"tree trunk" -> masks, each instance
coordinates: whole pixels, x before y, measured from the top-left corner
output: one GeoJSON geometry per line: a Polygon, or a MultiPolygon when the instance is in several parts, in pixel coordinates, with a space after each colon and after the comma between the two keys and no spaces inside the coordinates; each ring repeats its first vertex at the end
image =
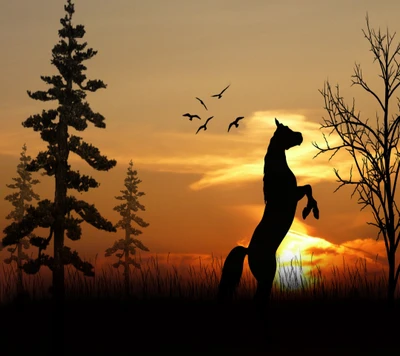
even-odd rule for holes
{"type": "Polygon", "coordinates": [[[54,237],[54,259],[53,282],[54,299],[62,303],[64,299],[64,265],[62,259],[62,253],[64,246],[65,216],[67,209],[66,203],[67,195],[67,183],[66,185],[68,165],[67,163],[68,157],[67,125],[64,121],[66,120],[61,117],[58,129],[58,159],[55,177],[55,202],[54,206],[55,212],[54,237]]]}
{"type": "Polygon", "coordinates": [[[52,293],[53,303],[52,317],[53,321],[52,330],[53,335],[52,339],[53,343],[53,354],[61,354],[63,349],[64,341],[64,299],[65,295],[64,286],[64,267],[62,259],[62,253],[64,233],[63,217],[58,215],[54,230],[54,261],[52,277],[52,293]]]}
{"type": "Polygon", "coordinates": [[[125,279],[125,296],[128,298],[130,294],[130,272],[129,259],[128,240],[130,236],[130,235],[127,229],[125,232],[125,235],[126,233],[125,240],[126,241],[124,253],[125,261],[125,269],[124,273],[125,279]]]}
{"type": "Polygon", "coordinates": [[[22,244],[20,241],[17,246],[17,278],[18,276],[17,283],[17,294],[18,296],[22,295],[23,291],[23,284],[22,257],[22,244]]]}
{"type": "MultiPolygon", "coordinates": [[[[21,296],[21,295],[23,291],[23,287],[22,254],[22,243],[20,240],[17,245],[17,296],[21,296]]],[[[25,213],[24,202],[24,195],[21,191],[19,198],[19,212],[18,221],[21,222],[25,213]]],[[[26,185],[26,181],[25,177],[23,177],[22,182],[23,189],[25,189],[26,185]]]]}
{"type": "Polygon", "coordinates": [[[54,212],[55,216],[54,229],[54,259],[52,279],[53,307],[53,341],[54,351],[58,354],[63,350],[64,338],[64,302],[65,298],[64,275],[64,265],[62,255],[64,245],[65,215],[67,211],[66,201],[67,195],[67,184],[66,184],[68,165],[68,127],[65,118],[61,114],[57,132],[58,145],[57,164],[55,176],[55,193],[54,212]]]}
{"type": "MultiPolygon", "coordinates": [[[[54,228],[54,262],[52,284],[53,282],[53,296],[54,300],[57,304],[62,305],[64,301],[65,294],[64,285],[64,267],[62,259],[62,252],[64,245],[64,229],[62,225],[62,227],[58,226],[58,229],[54,228]]],[[[59,224],[63,224],[63,219],[59,219],[59,224]]]]}
{"type": "Polygon", "coordinates": [[[389,308],[391,308],[394,306],[394,302],[395,286],[396,288],[395,281],[395,254],[392,248],[389,252],[388,257],[389,270],[388,275],[388,281],[387,300],[389,308]]]}

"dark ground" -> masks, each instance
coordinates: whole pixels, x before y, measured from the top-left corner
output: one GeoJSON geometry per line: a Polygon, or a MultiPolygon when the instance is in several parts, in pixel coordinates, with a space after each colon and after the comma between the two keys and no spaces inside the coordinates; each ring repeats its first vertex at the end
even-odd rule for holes
{"type": "MultiPolygon", "coordinates": [[[[324,302],[310,301],[273,301],[271,305],[270,325],[265,330],[254,316],[250,301],[237,302],[230,307],[222,308],[211,302],[197,302],[165,299],[157,301],[88,301],[68,302],[65,308],[65,355],[178,355],[206,355],[216,351],[223,355],[302,355],[363,355],[367,354],[386,355],[400,355],[400,306],[389,312],[383,302],[361,301],[324,302]]],[[[1,323],[1,355],[27,354],[34,355],[56,355],[51,350],[52,327],[51,322],[51,307],[44,301],[18,305],[5,306],[0,309],[1,323]]],[[[57,355],[63,355],[60,349],[57,355]]]]}

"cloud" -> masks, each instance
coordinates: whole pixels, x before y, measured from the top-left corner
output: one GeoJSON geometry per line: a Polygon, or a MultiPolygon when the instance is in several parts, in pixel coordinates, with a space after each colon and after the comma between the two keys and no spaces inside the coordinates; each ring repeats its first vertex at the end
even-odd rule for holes
{"type": "MultiPolygon", "coordinates": [[[[373,239],[358,239],[352,240],[339,244],[334,244],[319,238],[309,237],[304,239],[302,252],[299,252],[303,255],[302,260],[311,260],[309,266],[318,266],[325,274],[327,278],[332,277],[332,268],[338,268],[344,272],[346,268],[355,269],[359,268],[361,261],[365,264],[365,271],[367,275],[372,275],[376,273],[380,273],[387,268],[387,262],[385,258],[385,247],[383,241],[376,241],[373,239]]],[[[294,256],[295,254],[291,251],[294,256]]]]}
{"type": "Polygon", "coordinates": [[[305,250],[305,252],[312,253],[319,255],[324,254],[328,254],[336,256],[344,256],[360,258],[365,258],[371,261],[376,260],[376,256],[380,256],[383,257],[385,253],[385,247],[383,241],[376,241],[370,238],[365,239],[358,239],[352,240],[339,244],[328,243],[329,245],[322,247],[315,247],[311,246],[310,248],[305,250]]]}
{"type": "Polygon", "coordinates": [[[311,247],[305,250],[305,251],[307,254],[320,255],[334,255],[334,256],[338,255],[338,250],[332,247],[320,247],[314,246],[316,247],[311,247]]]}
{"type": "MultiPolygon", "coordinates": [[[[185,174],[197,174],[201,177],[189,185],[191,190],[199,190],[222,184],[235,184],[258,180],[263,176],[264,157],[270,140],[276,128],[274,118],[279,117],[279,121],[297,131],[301,131],[304,139],[302,145],[286,152],[287,159],[290,167],[298,178],[298,183],[301,184],[306,181],[310,184],[323,180],[335,180],[332,164],[326,159],[312,159],[317,152],[310,142],[323,139],[319,130],[320,124],[308,120],[306,114],[300,114],[282,111],[258,111],[242,120],[238,129],[230,133],[215,133],[208,131],[201,136],[194,137],[187,132],[179,132],[171,131],[150,133],[152,142],[168,142],[169,146],[161,151],[154,150],[151,154],[143,154],[135,158],[135,163],[146,169],[162,172],[171,172],[185,174]]],[[[349,161],[343,158],[340,162],[340,167],[349,167],[349,161]]],[[[334,144],[336,140],[330,139],[330,143],[334,144]]]]}
{"type": "MultiPolygon", "coordinates": [[[[344,275],[352,272],[348,271],[358,270],[368,277],[380,275],[387,269],[387,265],[384,242],[369,238],[365,239],[358,239],[350,240],[340,244],[335,244],[322,238],[310,235],[307,231],[308,227],[300,220],[295,218],[290,230],[278,249],[276,254],[278,263],[277,275],[280,279],[284,275],[295,272],[298,279],[301,273],[307,279],[317,271],[321,271],[324,277],[329,279],[334,277],[333,269],[339,270],[344,275]]],[[[244,237],[237,241],[237,245],[248,246],[251,237],[244,237]]],[[[244,269],[249,270],[248,266],[245,265],[244,269]]],[[[247,205],[246,210],[252,211],[247,205]]],[[[242,209],[246,209],[243,205],[242,209]]]]}

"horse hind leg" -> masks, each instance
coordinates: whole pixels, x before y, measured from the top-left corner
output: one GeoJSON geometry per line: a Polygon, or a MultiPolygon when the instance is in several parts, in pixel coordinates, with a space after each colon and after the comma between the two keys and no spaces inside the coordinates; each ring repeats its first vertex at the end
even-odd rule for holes
{"type": "Polygon", "coordinates": [[[252,272],[255,277],[257,281],[257,287],[256,292],[254,296],[254,303],[258,317],[259,317],[266,321],[268,318],[268,313],[270,305],[270,298],[277,267],[276,263],[276,259],[275,255],[274,255],[267,259],[264,259],[262,264],[258,266],[257,271],[254,271],[254,265],[252,272]]]}
{"type": "Polygon", "coordinates": [[[255,304],[260,305],[266,305],[270,298],[273,282],[267,281],[269,282],[263,281],[257,283],[257,287],[256,292],[254,296],[254,300],[255,304]]]}

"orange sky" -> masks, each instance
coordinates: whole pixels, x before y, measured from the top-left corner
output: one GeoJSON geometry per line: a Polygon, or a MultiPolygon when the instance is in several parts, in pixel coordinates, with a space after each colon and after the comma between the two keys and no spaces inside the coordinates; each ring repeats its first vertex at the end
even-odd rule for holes
{"type": "MultiPolygon", "coordinates": [[[[343,96],[351,103],[353,95],[363,115],[374,117],[377,108],[371,98],[359,88],[349,86],[354,63],[361,63],[370,86],[380,93],[381,83],[361,29],[365,27],[365,15],[368,10],[372,27],[397,31],[400,6],[398,1],[303,1],[300,7],[297,1],[183,1],[86,1],[75,4],[74,24],[83,24],[87,30],[84,40],[99,53],[86,63],[88,79],[102,79],[108,85],[107,89],[88,94],[87,99],[93,110],[105,115],[106,129],[89,128],[81,134],[85,141],[98,147],[103,155],[117,160],[117,166],[108,172],[97,172],[71,154],[72,168],[93,176],[101,186],[81,196],[88,202],[95,204],[103,216],[114,222],[119,218],[112,208],[119,203],[114,197],[120,193],[130,158],[142,182],[139,187],[147,194],[140,200],[147,208],[141,215],[150,225],[140,237],[152,252],[162,255],[170,252],[178,256],[224,256],[238,243],[247,243],[262,214],[263,206],[262,182],[263,160],[269,141],[275,129],[274,118],[303,134],[303,144],[287,151],[287,159],[300,185],[311,183],[320,209],[320,219],[316,220],[310,215],[304,222],[300,214],[307,201],[301,200],[292,230],[278,252],[290,260],[299,250],[308,260],[311,255],[323,265],[341,262],[343,254],[352,261],[359,256],[374,259],[377,253],[382,263],[385,255],[382,241],[375,242],[376,231],[365,223],[371,217],[368,211],[361,212],[355,198],[350,199],[350,188],[333,193],[336,186],[333,166],[345,173],[351,162],[345,154],[329,163],[326,155],[311,159],[317,152],[310,142],[324,143],[319,127],[325,113],[323,99],[318,90],[328,78],[332,85],[340,84],[343,96]],[[191,122],[181,116],[186,112],[197,113],[204,119],[200,122],[191,122]],[[239,127],[226,132],[228,124],[237,116],[245,116],[239,127]],[[212,114],[207,130],[195,135],[198,126],[212,114]],[[231,86],[220,100],[209,98],[230,83],[231,86]],[[210,111],[205,111],[197,101],[196,96],[203,98],[210,111]]],[[[58,40],[59,19],[64,16],[64,0],[43,0],[38,2],[7,2],[7,11],[0,11],[0,45],[3,49],[0,70],[0,121],[2,125],[0,152],[2,171],[0,178],[0,197],[12,192],[4,185],[12,182],[22,147],[25,142],[32,158],[45,147],[38,133],[21,125],[29,116],[54,107],[53,103],[36,102],[28,97],[26,90],[42,90],[46,88],[39,76],[55,74],[57,70],[50,64],[51,50],[58,40]]],[[[67,243],[88,258],[102,254],[122,233],[106,233],[85,225],[82,241],[67,243]]],[[[35,175],[42,182],[35,188],[42,198],[53,198],[53,180],[35,175]]],[[[6,217],[12,205],[3,199],[0,203],[0,215],[6,217]]],[[[0,226],[2,231],[9,221],[1,219],[0,226]]]]}

